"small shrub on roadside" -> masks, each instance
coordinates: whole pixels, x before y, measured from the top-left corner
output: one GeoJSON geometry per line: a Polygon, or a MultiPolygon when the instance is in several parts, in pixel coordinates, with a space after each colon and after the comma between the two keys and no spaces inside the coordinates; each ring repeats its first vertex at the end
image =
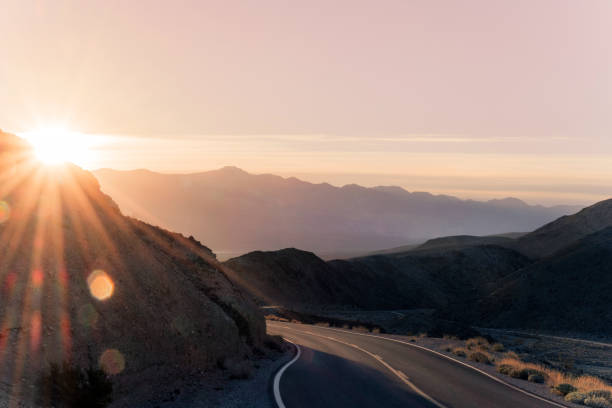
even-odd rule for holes
{"type": "Polygon", "coordinates": [[[490,355],[487,353],[480,351],[470,352],[468,359],[472,361],[480,363],[488,364],[492,364],[492,359],[490,355]]]}
{"type": "Polygon", "coordinates": [[[570,393],[577,391],[576,387],[570,384],[566,383],[561,383],[554,387],[554,390],[561,395],[564,396],[570,393]]]}
{"type": "Polygon", "coordinates": [[[505,358],[511,359],[520,360],[520,359],[517,353],[513,351],[509,351],[505,353],[505,358]]]}
{"type": "Polygon", "coordinates": [[[489,343],[487,339],[479,336],[480,337],[469,338],[471,339],[466,340],[466,346],[469,350],[478,346],[483,347],[488,347],[489,343]]]}
{"type": "Polygon", "coordinates": [[[48,371],[43,373],[39,381],[39,392],[38,396],[39,404],[46,407],[79,408],[84,407],[99,408],[103,408],[109,405],[112,401],[113,384],[110,379],[102,369],[90,367],[86,369],[82,369],[65,361],[61,366],[58,364],[51,364],[48,371]]]}
{"type": "Polygon", "coordinates": [[[546,377],[544,375],[537,373],[531,373],[533,374],[529,374],[528,379],[529,382],[539,383],[543,383],[546,381],[546,377]]]}
{"type": "Polygon", "coordinates": [[[501,343],[494,343],[492,346],[492,350],[496,352],[500,352],[504,351],[504,345],[501,343]]]}
{"type": "Polygon", "coordinates": [[[564,397],[565,401],[578,404],[583,404],[585,399],[588,397],[585,393],[577,392],[572,392],[570,393],[569,393],[564,397]]]}
{"type": "Polygon", "coordinates": [[[588,397],[584,400],[583,404],[589,407],[598,408],[608,408],[612,407],[612,405],[606,398],[598,397],[588,397]]]}
{"type": "Polygon", "coordinates": [[[603,398],[608,400],[612,399],[612,392],[607,390],[592,390],[588,392],[587,393],[587,397],[592,397],[603,398]]]}
{"type": "Polygon", "coordinates": [[[452,352],[453,348],[453,346],[451,345],[446,345],[442,347],[442,350],[448,352],[452,352]]]}
{"type": "Polygon", "coordinates": [[[502,374],[506,375],[510,375],[511,371],[515,368],[511,365],[507,364],[499,364],[501,365],[497,366],[497,371],[502,374]]]}
{"type": "Polygon", "coordinates": [[[462,348],[456,348],[452,350],[452,352],[453,354],[459,357],[466,357],[466,351],[462,348]]]}

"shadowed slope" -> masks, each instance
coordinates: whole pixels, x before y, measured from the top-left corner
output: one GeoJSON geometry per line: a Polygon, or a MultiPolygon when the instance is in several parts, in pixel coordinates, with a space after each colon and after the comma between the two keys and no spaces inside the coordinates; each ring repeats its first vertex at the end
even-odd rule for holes
{"type": "Polygon", "coordinates": [[[72,165],[43,167],[33,160],[29,148],[14,136],[0,132],[0,243],[2,250],[0,261],[0,361],[2,382],[10,385],[8,392],[25,400],[33,398],[30,386],[49,362],[67,360],[84,367],[92,361],[116,377],[120,392],[179,371],[188,372],[212,368],[225,358],[250,355],[251,346],[259,346],[264,336],[264,322],[258,311],[227,278],[211,251],[195,241],[123,216],[113,201],[100,192],[98,183],[92,175],[72,165]]]}
{"type": "Polygon", "coordinates": [[[568,245],[590,234],[612,225],[612,199],[599,202],[580,211],[575,214],[564,216],[522,237],[517,240],[517,248],[522,252],[533,257],[542,257],[550,255],[568,245]]]}

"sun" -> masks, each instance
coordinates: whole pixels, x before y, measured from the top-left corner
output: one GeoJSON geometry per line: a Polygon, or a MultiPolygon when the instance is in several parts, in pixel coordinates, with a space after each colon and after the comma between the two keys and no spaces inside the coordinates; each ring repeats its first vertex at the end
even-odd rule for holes
{"type": "Polygon", "coordinates": [[[22,134],[23,137],[33,146],[36,157],[45,164],[54,165],[71,162],[81,166],[86,167],[91,159],[92,153],[90,144],[87,135],[62,128],[54,127],[42,128],[22,134]]]}

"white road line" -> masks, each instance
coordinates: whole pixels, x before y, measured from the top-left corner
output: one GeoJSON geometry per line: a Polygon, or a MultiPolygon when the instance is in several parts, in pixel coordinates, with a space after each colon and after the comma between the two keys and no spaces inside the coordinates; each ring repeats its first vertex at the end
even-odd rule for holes
{"type": "Polygon", "coordinates": [[[478,372],[490,378],[495,381],[508,387],[531,397],[558,407],[567,408],[567,405],[563,405],[551,400],[539,396],[535,394],[517,387],[498,378],[482,370],[456,359],[441,353],[422,346],[407,342],[391,338],[380,336],[353,332],[339,329],[317,326],[318,328],[323,329],[341,332],[344,333],[364,336],[383,339],[389,341],[396,342],[427,351],[462,365],[478,372]]]}
{"type": "Polygon", "coordinates": [[[275,400],[278,408],[286,408],[285,404],[283,403],[279,388],[280,384],[280,380],[285,370],[297,361],[301,355],[301,351],[300,346],[286,339],[285,340],[293,344],[296,348],[296,354],[294,358],[283,366],[277,373],[275,376],[273,384],[273,391],[275,400]]]}
{"type": "Polygon", "coordinates": [[[375,354],[354,344],[342,341],[338,339],[321,335],[308,331],[300,330],[286,326],[282,326],[288,329],[301,333],[305,333],[314,336],[334,341],[356,349],[368,355],[376,360],[380,363],[403,382],[411,388],[418,394],[439,408],[448,408],[440,403],[413,384],[403,372],[394,368],[389,364],[383,360],[381,356],[375,354]]]}

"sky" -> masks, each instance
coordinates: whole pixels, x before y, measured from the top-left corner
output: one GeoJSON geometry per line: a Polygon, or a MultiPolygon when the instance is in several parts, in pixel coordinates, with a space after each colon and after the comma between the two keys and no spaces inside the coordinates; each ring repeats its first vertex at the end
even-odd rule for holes
{"type": "Polygon", "coordinates": [[[298,1],[265,0],[225,1],[0,0],[0,128],[17,133],[59,126],[79,133],[94,152],[79,164],[87,168],[148,169],[165,172],[195,172],[232,164],[254,173],[272,173],[334,184],[399,185],[411,191],[428,191],[478,199],[513,196],[541,204],[586,204],[612,196],[612,2],[608,0],[462,0],[298,1]]]}

